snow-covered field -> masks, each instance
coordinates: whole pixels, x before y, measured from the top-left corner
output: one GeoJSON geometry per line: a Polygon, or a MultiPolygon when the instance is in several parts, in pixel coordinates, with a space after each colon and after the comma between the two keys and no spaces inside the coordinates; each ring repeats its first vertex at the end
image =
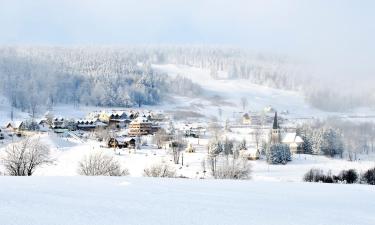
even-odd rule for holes
{"type": "MultiPolygon", "coordinates": [[[[156,147],[151,145],[142,147],[142,150],[130,151],[126,149],[116,150],[100,147],[104,144],[94,141],[88,141],[83,143],[71,138],[61,138],[52,133],[47,134],[43,134],[38,137],[42,142],[48,144],[51,149],[52,156],[56,161],[51,165],[47,165],[37,170],[34,175],[39,176],[77,176],[78,163],[84,156],[88,155],[94,151],[101,151],[106,154],[113,155],[123,166],[129,170],[131,177],[142,177],[144,169],[161,162],[169,163],[176,168],[177,174],[194,179],[209,178],[209,174],[203,174],[202,162],[207,156],[207,139],[200,139],[198,145],[198,139],[190,138],[188,140],[197,151],[194,153],[184,153],[184,167],[180,164],[175,166],[172,162],[172,156],[164,149],[156,149],[156,147]]],[[[375,161],[366,155],[360,160],[351,162],[346,160],[338,159],[331,159],[324,156],[316,156],[310,155],[298,154],[293,156],[293,161],[285,165],[269,165],[263,160],[251,161],[252,169],[252,180],[259,181],[277,181],[300,182],[304,174],[311,168],[318,168],[327,171],[331,170],[335,174],[345,169],[355,169],[360,173],[375,166],[375,161]]],[[[5,145],[0,148],[0,156],[4,153],[5,145]]]]}
{"type": "Polygon", "coordinates": [[[148,225],[152,224],[178,225],[247,225],[251,224],[284,225],[375,225],[375,202],[375,190],[372,186],[358,185],[336,185],[301,183],[207,180],[171,179],[83,177],[30,177],[26,178],[8,177],[0,177],[0,224],[15,225],[23,224],[32,225],[59,224],[80,225],[101,225],[106,224],[117,225],[148,225]]]}

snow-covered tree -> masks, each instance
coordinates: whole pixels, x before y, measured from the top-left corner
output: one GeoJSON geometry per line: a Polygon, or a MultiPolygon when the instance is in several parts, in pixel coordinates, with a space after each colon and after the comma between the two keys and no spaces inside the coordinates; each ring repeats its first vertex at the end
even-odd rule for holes
{"type": "Polygon", "coordinates": [[[271,145],[267,152],[266,158],[267,156],[267,162],[270,164],[285,164],[291,161],[291,154],[289,146],[285,144],[273,144],[275,145],[271,145]]]}

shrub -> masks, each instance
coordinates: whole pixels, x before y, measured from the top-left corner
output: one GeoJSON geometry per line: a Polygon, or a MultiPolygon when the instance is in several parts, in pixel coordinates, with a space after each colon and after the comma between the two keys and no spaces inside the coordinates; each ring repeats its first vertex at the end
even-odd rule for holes
{"type": "Polygon", "coordinates": [[[251,166],[247,161],[246,159],[233,159],[231,160],[224,160],[223,162],[216,166],[215,178],[218,179],[232,179],[241,180],[250,179],[251,177],[251,166]]]}
{"type": "Polygon", "coordinates": [[[348,169],[350,170],[345,170],[341,171],[339,175],[334,177],[335,182],[340,182],[350,184],[356,183],[359,177],[357,171],[354,169],[348,169]]]}
{"type": "Polygon", "coordinates": [[[176,177],[176,172],[174,168],[173,169],[170,165],[163,163],[159,163],[161,164],[156,164],[151,166],[151,167],[144,169],[144,173],[143,176],[148,177],[165,177],[172,178],[176,177]]]}
{"type": "Polygon", "coordinates": [[[2,163],[4,166],[7,175],[14,176],[32,176],[36,169],[42,166],[47,164],[51,164],[54,160],[50,156],[50,150],[48,146],[41,142],[37,139],[26,139],[18,143],[8,147],[5,151],[5,153],[2,158],[2,163]]]}
{"type": "Polygon", "coordinates": [[[125,176],[129,175],[129,173],[127,169],[122,169],[120,163],[112,156],[104,154],[100,152],[96,152],[84,157],[79,163],[79,167],[78,172],[80,175],[91,176],[125,176]]]}
{"type": "Polygon", "coordinates": [[[361,178],[361,182],[364,183],[371,185],[375,185],[375,168],[373,168],[368,170],[363,174],[362,174],[361,178]]]}
{"type": "Polygon", "coordinates": [[[311,169],[304,175],[303,180],[303,181],[308,182],[313,182],[330,183],[334,183],[334,180],[332,176],[330,171],[326,174],[320,169],[311,169]]]}

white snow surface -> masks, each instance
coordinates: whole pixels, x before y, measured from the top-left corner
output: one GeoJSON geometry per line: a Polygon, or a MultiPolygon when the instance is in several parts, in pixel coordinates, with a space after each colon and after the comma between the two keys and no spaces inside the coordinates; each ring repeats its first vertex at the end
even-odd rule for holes
{"type": "Polygon", "coordinates": [[[30,225],[43,225],[47,224],[60,225],[66,224],[73,225],[101,225],[105,224],[118,225],[150,225],[154,224],[175,225],[248,225],[254,224],[263,225],[371,225],[375,224],[375,202],[375,190],[373,186],[357,185],[339,185],[298,183],[213,180],[130,178],[80,177],[0,177],[0,224],[13,225],[25,224],[30,225]]]}

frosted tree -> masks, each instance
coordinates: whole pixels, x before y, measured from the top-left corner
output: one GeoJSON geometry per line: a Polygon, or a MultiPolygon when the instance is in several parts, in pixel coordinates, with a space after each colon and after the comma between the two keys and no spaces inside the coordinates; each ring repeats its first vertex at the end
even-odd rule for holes
{"type": "Polygon", "coordinates": [[[48,146],[42,143],[37,139],[26,139],[18,143],[11,145],[5,150],[5,154],[2,159],[2,163],[4,166],[8,175],[13,176],[32,176],[36,169],[46,164],[49,164],[53,162],[53,160],[50,156],[50,150],[48,146]]]}
{"type": "Polygon", "coordinates": [[[285,144],[274,144],[276,145],[271,145],[267,152],[266,158],[267,156],[267,162],[270,164],[285,164],[291,161],[291,154],[289,146],[285,144]]]}

